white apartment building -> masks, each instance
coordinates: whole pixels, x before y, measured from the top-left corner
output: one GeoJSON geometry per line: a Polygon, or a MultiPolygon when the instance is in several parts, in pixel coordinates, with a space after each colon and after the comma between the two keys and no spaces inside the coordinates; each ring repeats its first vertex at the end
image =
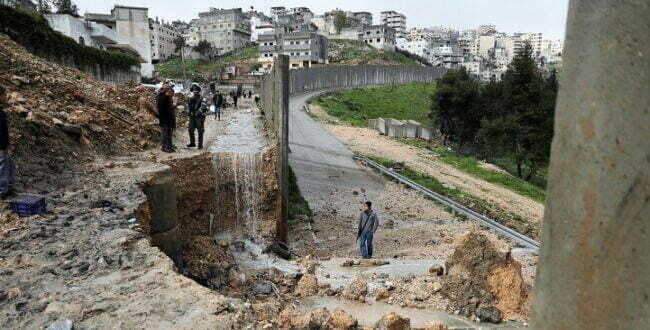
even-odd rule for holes
{"type": "Polygon", "coordinates": [[[497,38],[493,35],[482,35],[476,39],[477,46],[476,51],[477,55],[486,58],[490,57],[490,54],[494,52],[495,47],[497,38]]]}
{"type": "Polygon", "coordinates": [[[151,45],[152,63],[159,63],[179,54],[181,53],[175,51],[176,45],[175,47],[174,40],[182,35],[170,24],[163,21],[156,20],[150,19],[150,31],[151,45]]]}
{"type": "Polygon", "coordinates": [[[506,46],[509,56],[514,57],[518,52],[522,50],[526,41],[528,41],[532,47],[533,55],[536,56],[541,56],[542,50],[542,42],[543,38],[542,33],[516,33],[511,37],[511,40],[507,41],[507,46],[506,46]]]}
{"type": "Polygon", "coordinates": [[[396,33],[394,29],[388,26],[384,25],[374,25],[370,26],[364,26],[359,36],[359,40],[364,42],[367,44],[372,46],[377,49],[388,51],[394,51],[396,47],[396,33]]]}
{"type": "Polygon", "coordinates": [[[85,14],[86,21],[102,24],[115,31],[118,36],[119,44],[124,44],[129,46],[129,48],[135,49],[143,61],[141,65],[141,73],[143,77],[153,77],[153,72],[152,55],[150,30],[148,14],[148,8],[123,6],[116,5],[111,11],[111,14],[99,14],[89,13],[85,14]]]}
{"type": "Polygon", "coordinates": [[[382,11],[381,14],[381,24],[389,27],[394,29],[396,38],[406,38],[406,25],[407,21],[406,16],[402,14],[395,11],[382,11]]]}
{"type": "Polygon", "coordinates": [[[280,54],[289,55],[289,64],[291,69],[307,68],[317,64],[325,64],[328,60],[328,39],[318,34],[307,31],[296,32],[283,34],[270,33],[258,35],[259,50],[260,56],[258,60],[262,66],[260,71],[269,72],[272,68],[274,59],[280,54]]]}
{"type": "Polygon", "coordinates": [[[398,38],[396,42],[396,46],[397,48],[419,56],[424,58],[429,59],[432,53],[433,46],[431,41],[426,39],[415,40],[411,40],[403,38],[398,38]]]}
{"type": "Polygon", "coordinates": [[[251,39],[251,32],[249,23],[245,19],[241,8],[227,9],[222,9],[210,8],[209,11],[199,13],[199,19],[197,24],[199,41],[206,40],[221,53],[228,52],[248,46],[251,39]]]}

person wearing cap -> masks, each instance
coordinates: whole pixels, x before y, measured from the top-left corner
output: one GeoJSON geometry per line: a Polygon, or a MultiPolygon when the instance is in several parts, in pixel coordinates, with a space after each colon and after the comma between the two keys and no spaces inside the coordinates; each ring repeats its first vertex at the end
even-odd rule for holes
{"type": "Polygon", "coordinates": [[[190,144],[186,145],[189,148],[197,147],[195,143],[195,131],[198,131],[198,150],[203,148],[203,144],[204,124],[206,112],[206,106],[205,101],[201,95],[201,87],[197,84],[193,84],[191,88],[192,94],[188,101],[188,111],[187,111],[189,119],[189,132],[190,144]]]}
{"type": "Polygon", "coordinates": [[[7,117],[3,107],[7,104],[7,99],[6,90],[0,85],[0,197],[5,198],[11,193],[11,185],[13,184],[15,177],[15,164],[9,153],[9,146],[10,144],[7,117]]]}

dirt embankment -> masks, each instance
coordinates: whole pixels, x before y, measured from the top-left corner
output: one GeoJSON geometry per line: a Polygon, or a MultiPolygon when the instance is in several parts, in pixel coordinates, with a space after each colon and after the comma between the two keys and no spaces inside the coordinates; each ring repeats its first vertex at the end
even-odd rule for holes
{"type": "Polygon", "coordinates": [[[70,173],[78,170],[80,164],[89,162],[97,155],[116,155],[145,150],[157,145],[159,133],[158,123],[154,115],[154,91],[135,84],[116,85],[94,80],[84,72],[44,60],[31,54],[0,32],[0,84],[7,89],[9,101],[6,109],[10,130],[10,141],[18,167],[18,187],[29,187],[35,192],[44,192],[60,186],[67,178],[71,178],[70,173]],[[57,174],[56,178],[36,178],[39,172],[57,174]]]}

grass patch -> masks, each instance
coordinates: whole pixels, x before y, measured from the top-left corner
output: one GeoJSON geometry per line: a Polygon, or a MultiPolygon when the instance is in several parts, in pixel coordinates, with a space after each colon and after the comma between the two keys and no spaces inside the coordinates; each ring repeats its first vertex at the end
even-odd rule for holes
{"type": "Polygon", "coordinates": [[[326,94],[314,101],[319,105],[330,115],[338,118],[343,122],[350,125],[360,127],[367,127],[368,119],[383,118],[394,118],[400,120],[406,120],[410,119],[418,121],[426,125],[430,125],[432,120],[428,117],[431,111],[431,95],[435,92],[436,88],[434,84],[414,83],[389,87],[381,87],[340,91],[326,94]]]}
{"type": "MultiPolygon", "coordinates": [[[[400,174],[410,179],[432,191],[445,196],[464,206],[469,208],[476,212],[483,214],[490,218],[523,234],[535,239],[539,239],[539,227],[526,221],[521,217],[504,210],[486,200],[463,191],[457,188],[444,185],[434,177],[415,171],[394,161],[379,157],[368,157],[388,168],[393,168],[400,174]]],[[[467,216],[460,216],[461,219],[467,219],[467,216]]]]}
{"type": "Polygon", "coordinates": [[[307,218],[310,222],[313,215],[313,213],[309,205],[308,201],[304,199],[301,193],[297,183],[297,179],[291,167],[289,165],[289,199],[288,212],[289,222],[292,223],[298,222],[302,219],[307,218]]]}
{"type": "MultiPolygon", "coordinates": [[[[259,56],[258,47],[247,47],[224,54],[215,61],[196,59],[185,59],[185,69],[188,79],[195,80],[202,77],[213,76],[222,71],[225,66],[231,63],[244,60],[256,60],[259,56]]],[[[170,78],[179,79],[184,77],[183,64],[180,56],[165,62],[155,65],[155,70],[160,77],[165,78],[170,78]]]]}
{"type": "Polygon", "coordinates": [[[411,139],[396,139],[401,142],[410,145],[421,148],[425,148],[434,151],[438,158],[444,162],[451,165],[460,170],[473,176],[488,182],[501,186],[521,195],[532,199],[539,202],[544,203],[546,198],[546,193],[545,189],[537,185],[507,173],[503,173],[481,167],[479,161],[474,157],[460,155],[454,151],[443,148],[433,146],[426,141],[411,139]]]}

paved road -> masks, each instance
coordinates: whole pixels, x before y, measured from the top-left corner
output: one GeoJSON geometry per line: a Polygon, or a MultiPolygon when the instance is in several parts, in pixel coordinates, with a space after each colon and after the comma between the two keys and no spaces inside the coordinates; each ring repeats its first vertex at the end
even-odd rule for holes
{"type": "Polygon", "coordinates": [[[328,212],[335,208],[337,213],[346,216],[357,216],[360,206],[359,201],[366,199],[373,200],[381,193],[384,187],[382,179],[371,171],[362,169],[353,159],[353,153],[348,148],[322,128],[310,117],[302,109],[306,101],[318,93],[311,93],[291,97],[289,121],[290,163],[297,177],[299,186],[303,195],[315,211],[328,212]],[[330,198],[334,194],[339,194],[343,198],[330,198]],[[352,195],[353,191],[358,191],[359,195],[352,195]],[[362,190],[366,191],[367,196],[363,195],[362,190]]]}

